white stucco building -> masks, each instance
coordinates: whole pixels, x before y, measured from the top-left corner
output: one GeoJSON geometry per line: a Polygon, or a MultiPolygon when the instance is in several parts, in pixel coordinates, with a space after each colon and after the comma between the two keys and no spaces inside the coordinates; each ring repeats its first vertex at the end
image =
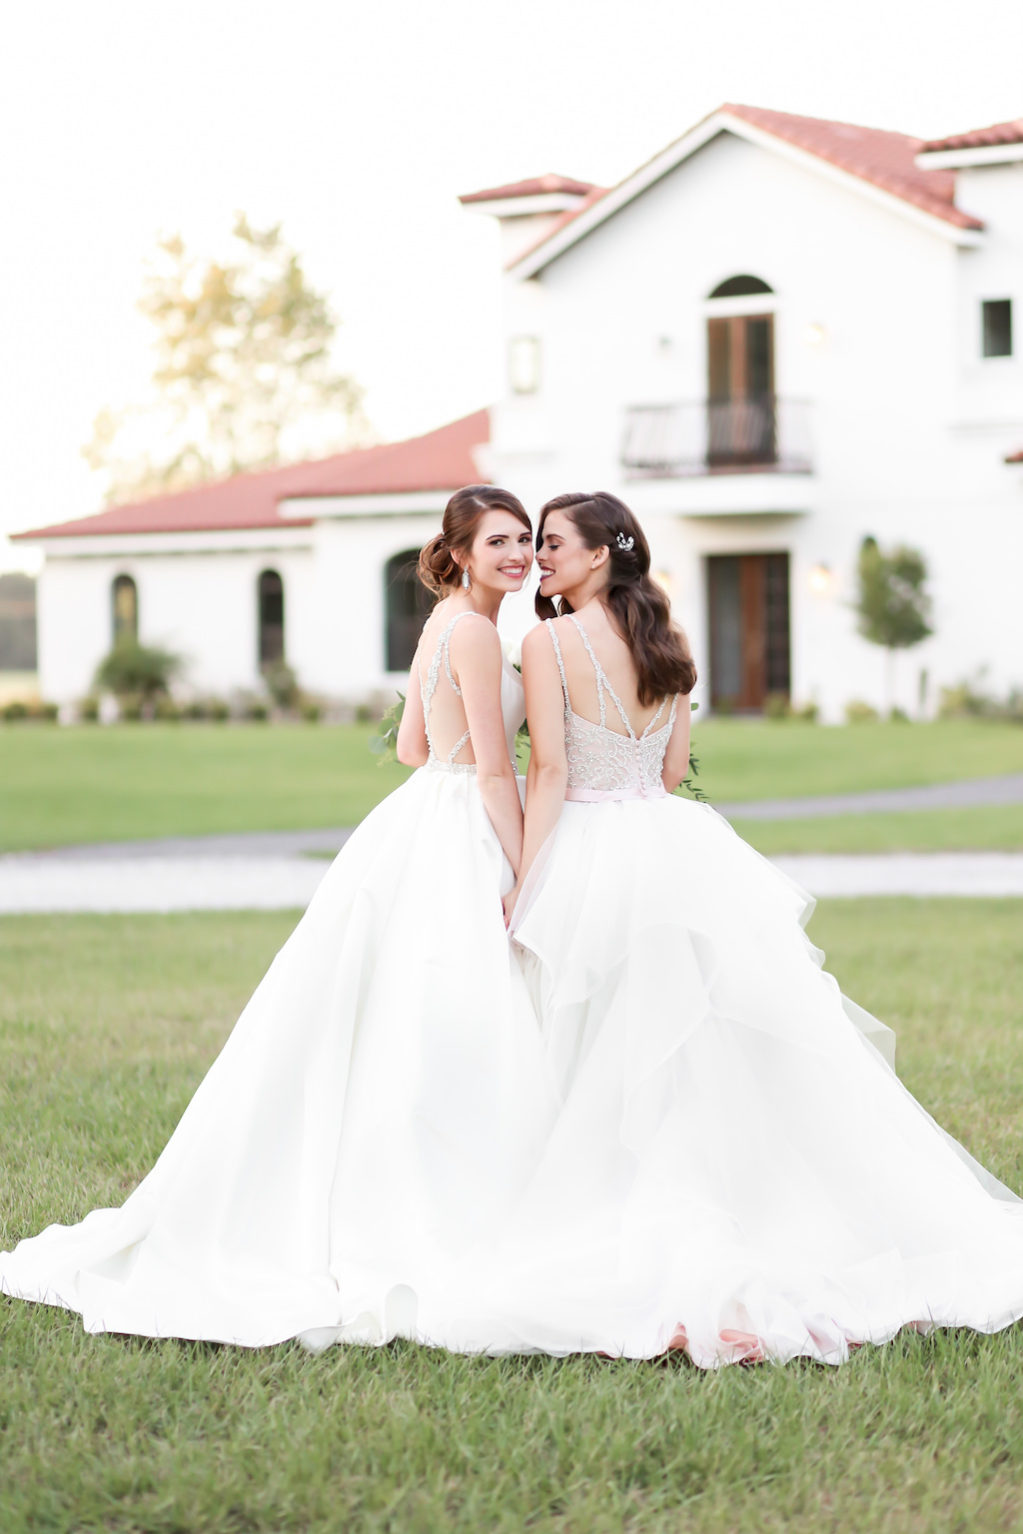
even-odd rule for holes
{"type": "Polygon", "coordinates": [[[883,702],[884,654],[858,637],[851,605],[858,548],[865,534],[921,548],[930,566],[935,636],[899,659],[898,702],[911,711],[935,705],[938,688],[987,666],[986,686],[1001,691],[1023,680],[1023,370],[1019,318],[1023,295],[1023,120],[926,144],[904,135],[729,105],[711,116],[611,190],[552,176],[467,195],[462,203],[501,221],[508,390],[495,407],[422,439],[261,475],[29,533],[47,549],[40,590],[41,690],[57,700],[81,694],[111,639],[118,601],[129,617],[136,601],[139,635],[187,654],[194,687],[220,691],[256,683],[260,663],[281,647],[307,687],[354,697],[394,680],[416,624],[411,585],[398,573],[431,530],[449,490],[473,478],[491,478],[517,492],[531,511],[562,490],[607,488],[631,503],[648,530],[656,567],[694,644],[705,702],[753,711],[775,690],[836,720],[851,697],[883,702]]]}

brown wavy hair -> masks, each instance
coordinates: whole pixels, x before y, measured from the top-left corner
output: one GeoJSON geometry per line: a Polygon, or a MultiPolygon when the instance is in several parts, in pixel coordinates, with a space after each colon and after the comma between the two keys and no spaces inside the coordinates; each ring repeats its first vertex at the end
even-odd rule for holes
{"type": "MultiPolygon", "coordinates": [[[[607,492],[565,494],[551,499],[542,506],[536,540],[537,552],[543,547],[544,524],[549,513],[557,510],[568,516],[588,549],[609,548],[609,582],[601,597],[637,666],[637,690],[639,701],[646,707],[668,695],[690,693],[696,681],[696,670],[684,632],[673,622],[668,597],[650,575],[650,548],[636,517],[622,501],[607,492]]],[[[538,593],[535,604],[538,616],[543,620],[559,615],[551,599],[538,593]]],[[[561,598],[560,614],[572,612],[572,607],[561,598]]]]}
{"type": "Polygon", "coordinates": [[[521,502],[510,492],[492,485],[474,485],[461,488],[450,498],[444,512],[441,532],[424,545],[419,556],[417,571],[420,581],[439,598],[458,586],[463,568],[454,557],[458,553],[468,558],[482,517],[489,511],[504,510],[515,516],[532,536],[532,524],[521,502]]]}

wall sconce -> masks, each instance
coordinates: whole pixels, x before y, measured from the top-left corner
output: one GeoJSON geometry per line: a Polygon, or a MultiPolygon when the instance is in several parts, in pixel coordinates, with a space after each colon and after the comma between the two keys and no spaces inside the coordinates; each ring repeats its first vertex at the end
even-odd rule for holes
{"type": "Polygon", "coordinates": [[[538,337],[529,335],[520,335],[511,337],[508,344],[508,378],[512,393],[519,395],[537,393],[540,386],[540,341],[538,337]]]}
{"type": "Polygon", "coordinates": [[[820,347],[827,340],[827,331],[825,326],[817,321],[808,325],[806,332],[806,340],[808,345],[815,347],[820,347]]]}
{"type": "Polygon", "coordinates": [[[832,570],[826,563],[818,562],[811,567],[809,574],[809,588],[816,595],[829,595],[832,589],[834,578],[832,570]]]}

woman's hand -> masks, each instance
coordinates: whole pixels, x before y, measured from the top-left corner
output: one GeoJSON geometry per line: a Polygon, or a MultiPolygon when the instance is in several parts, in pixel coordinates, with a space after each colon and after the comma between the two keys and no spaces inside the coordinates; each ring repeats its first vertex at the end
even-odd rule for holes
{"type": "Polygon", "coordinates": [[[511,922],[517,904],[522,894],[522,886],[518,882],[502,899],[502,904],[506,929],[510,927],[511,922]]]}

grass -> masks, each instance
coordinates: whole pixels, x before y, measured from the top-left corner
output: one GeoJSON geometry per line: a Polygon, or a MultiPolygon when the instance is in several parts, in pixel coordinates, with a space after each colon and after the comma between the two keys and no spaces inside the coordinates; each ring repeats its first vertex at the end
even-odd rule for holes
{"type": "Polygon", "coordinates": [[[768,857],[787,853],[832,853],[979,850],[1006,851],[1023,850],[1023,804],[939,810],[889,812],[774,821],[735,819],[733,823],[738,833],[768,857]]]}
{"type": "MultiPolygon", "coordinates": [[[[0,727],[0,851],[99,841],[217,832],[352,825],[405,777],[404,768],[379,766],[367,747],[375,725],[338,728],[152,725],[61,729],[25,725],[0,727]]],[[[884,724],[826,728],[797,722],[718,720],[699,723],[696,734],[702,786],[715,802],[896,787],[1023,771],[1023,729],[976,720],[953,720],[914,726],[884,724]]],[[[980,833],[992,838],[1017,835],[994,818],[980,833]]],[[[901,834],[923,837],[948,835],[941,820],[933,833],[922,824],[901,834]]]]}
{"type": "MultiPolygon", "coordinates": [[[[85,1336],[73,1315],[0,1301],[0,1526],[5,1534],[44,1531],[234,1534],[290,1530],[322,1534],[520,1534],[706,1534],[1013,1530],[1023,1527],[1023,1327],[991,1338],[962,1334],[902,1337],[883,1350],[864,1349],[838,1372],[801,1364],[703,1375],[683,1363],[610,1363],[595,1359],[462,1359],[411,1347],[335,1350],[315,1359],[292,1345],[253,1353],[193,1344],[85,1336]]],[[[19,918],[0,920],[0,1105],[4,1242],[53,1218],[74,1219],[99,1202],[118,1201],[149,1166],[249,992],[294,920],[285,914],[227,916],[19,918]]],[[[897,1027],[902,1076],[939,1119],[1014,1186],[1023,1185],[1023,1020],[1017,994],[1023,942],[1018,901],[887,901],[825,904],[811,927],[846,991],[897,1027]]]]}
{"type": "Polygon", "coordinates": [[[337,728],[302,726],[194,726],[149,724],[65,729],[25,726],[0,728],[0,850],[214,832],[342,826],[354,824],[407,776],[397,764],[380,765],[368,746],[376,726],[354,725],[337,728]]]}

